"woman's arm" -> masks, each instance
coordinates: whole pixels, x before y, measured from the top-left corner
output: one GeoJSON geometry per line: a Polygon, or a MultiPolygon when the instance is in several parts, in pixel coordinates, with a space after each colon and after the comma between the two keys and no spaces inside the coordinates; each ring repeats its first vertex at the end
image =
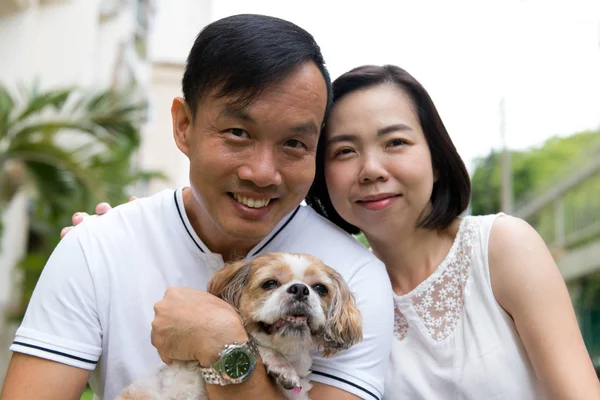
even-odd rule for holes
{"type": "Polygon", "coordinates": [[[492,228],[489,244],[489,261],[492,287],[497,300],[513,319],[535,372],[548,396],[554,399],[600,399],[600,385],[582,338],[568,292],[563,279],[554,261],[543,240],[535,230],[523,220],[512,217],[497,218],[492,228]]]}

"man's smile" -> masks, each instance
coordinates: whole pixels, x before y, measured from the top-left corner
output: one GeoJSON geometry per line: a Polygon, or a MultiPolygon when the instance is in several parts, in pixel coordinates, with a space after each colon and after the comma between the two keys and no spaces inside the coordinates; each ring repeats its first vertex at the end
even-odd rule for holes
{"type": "Polygon", "coordinates": [[[272,199],[269,197],[252,197],[234,193],[231,193],[232,197],[238,202],[248,207],[253,208],[259,208],[266,207],[272,199]]]}

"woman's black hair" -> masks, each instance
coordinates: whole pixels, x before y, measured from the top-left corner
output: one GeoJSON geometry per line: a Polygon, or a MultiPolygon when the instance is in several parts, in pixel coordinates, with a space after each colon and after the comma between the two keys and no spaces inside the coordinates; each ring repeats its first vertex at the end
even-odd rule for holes
{"type": "MultiPolygon", "coordinates": [[[[420,222],[419,226],[426,229],[445,229],[468,207],[471,193],[471,185],[468,172],[452,141],[430,96],[421,84],[405,70],[394,65],[376,66],[367,65],[356,68],[342,75],[333,82],[333,105],[345,96],[358,90],[385,84],[392,85],[403,91],[411,100],[419,120],[431,153],[432,166],[437,175],[437,180],[434,184],[431,197],[431,212],[420,222]]],[[[316,173],[315,179],[306,199],[307,203],[320,214],[351,234],[358,234],[360,230],[347,222],[337,213],[331,202],[325,180],[325,160],[327,137],[327,124],[326,122],[318,142],[316,173]]]]}

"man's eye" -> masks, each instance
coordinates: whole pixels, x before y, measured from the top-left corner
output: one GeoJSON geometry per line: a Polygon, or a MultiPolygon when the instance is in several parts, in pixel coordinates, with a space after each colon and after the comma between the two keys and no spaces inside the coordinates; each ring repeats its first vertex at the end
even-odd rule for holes
{"type": "Polygon", "coordinates": [[[279,285],[277,281],[275,280],[266,280],[261,286],[262,288],[266,290],[270,290],[275,288],[279,285]]]}
{"type": "Polygon", "coordinates": [[[306,148],[306,145],[302,142],[296,139],[290,139],[292,140],[288,140],[285,144],[287,147],[298,148],[306,148]]]}
{"type": "Polygon", "coordinates": [[[231,128],[226,131],[233,135],[237,137],[244,138],[249,136],[248,132],[243,129],[239,128],[231,128]]]}

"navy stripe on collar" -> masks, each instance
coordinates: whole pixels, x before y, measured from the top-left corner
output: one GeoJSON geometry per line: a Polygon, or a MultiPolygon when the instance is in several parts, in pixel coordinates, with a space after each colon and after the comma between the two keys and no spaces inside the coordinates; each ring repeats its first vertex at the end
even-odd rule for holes
{"type": "Polygon", "coordinates": [[[185,219],[184,219],[178,202],[177,195],[177,190],[175,190],[174,193],[174,200],[179,216],[184,227],[190,238],[199,250],[203,253],[206,253],[195,239],[189,230],[186,223],[185,224],[185,219]]]}
{"type": "Polygon", "coordinates": [[[322,372],[313,370],[311,370],[311,373],[316,375],[320,375],[326,377],[345,383],[354,387],[360,390],[361,390],[371,396],[376,400],[380,400],[377,396],[370,391],[354,383],[327,373],[322,372]]]}
{"type": "MultiPolygon", "coordinates": [[[[295,217],[299,210],[301,206],[299,205],[285,223],[270,237],[270,239],[251,255],[254,256],[262,251],[267,245],[271,243],[274,238],[280,234],[283,230],[291,221],[295,217]]],[[[183,225],[186,231],[193,242],[202,253],[206,253],[195,239],[189,230],[182,213],[177,197],[177,189],[174,192],[174,200],[177,210],[178,214],[183,225]]]]}
{"type": "Polygon", "coordinates": [[[254,256],[259,253],[269,244],[270,244],[273,239],[287,226],[296,215],[298,212],[300,208],[300,206],[298,206],[289,218],[280,228],[274,235],[272,235],[270,239],[262,246],[256,251],[251,255],[254,256]]]}

